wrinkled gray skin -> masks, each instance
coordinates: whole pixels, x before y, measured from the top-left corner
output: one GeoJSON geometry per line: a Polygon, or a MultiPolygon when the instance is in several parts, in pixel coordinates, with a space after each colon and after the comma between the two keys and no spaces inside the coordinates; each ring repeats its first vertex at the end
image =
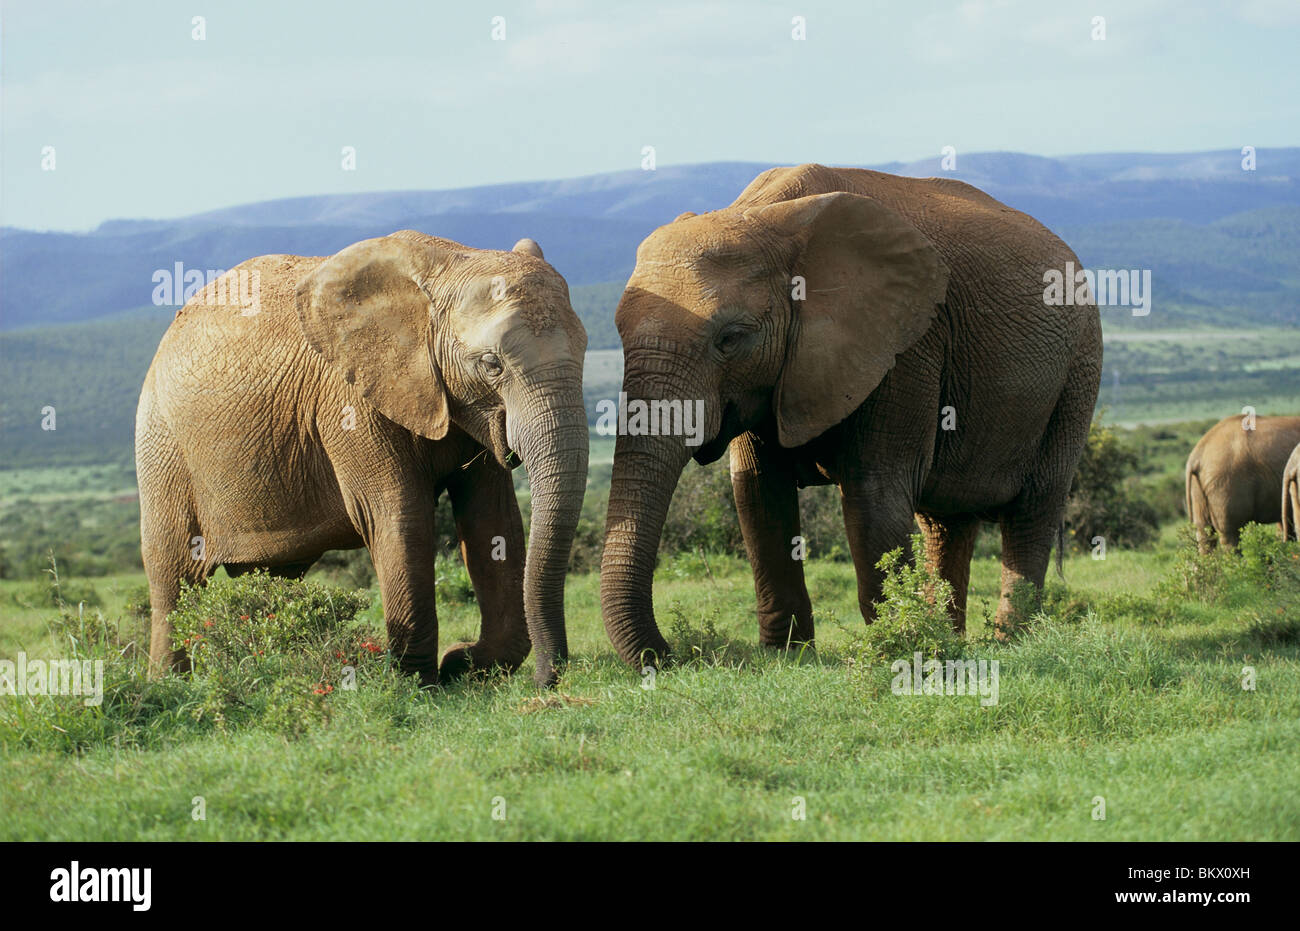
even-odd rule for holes
{"type": "Polygon", "coordinates": [[[1300,440],[1300,416],[1270,416],[1253,418],[1254,429],[1244,429],[1251,421],[1244,414],[1224,418],[1204,435],[1189,455],[1185,470],[1186,513],[1196,531],[1200,552],[1208,552],[1219,540],[1229,547],[1238,546],[1240,529],[1247,523],[1278,523],[1282,518],[1279,493],[1289,455],[1300,440]],[[1218,538],[1205,532],[1213,528],[1218,538]]]}
{"type": "Polygon", "coordinates": [[[1300,540],[1300,444],[1298,444],[1291,454],[1284,468],[1281,509],[1282,513],[1281,521],[1284,540],[1300,540]]]}
{"type": "Polygon", "coordinates": [[[434,512],[438,495],[446,489],[483,620],[479,641],[453,645],[441,659],[442,677],[495,666],[515,670],[534,647],[538,682],[551,685],[567,652],[563,607],[564,575],[585,486],[588,446],[581,382],[586,333],[570,305],[566,284],[529,239],[510,252],[478,250],[416,232],[406,231],[352,245],[331,257],[263,256],[243,263],[223,278],[257,282],[259,305],[221,298],[216,281],[186,304],[163,337],[143,387],[136,423],[136,460],[140,488],[142,549],[152,600],[151,664],[155,672],[187,664],[183,652],[172,650],[169,616],[182,580],[199,584],[222,564],[235,574],[263,566],[278,575],[300,577],[325,550],[367,547],[376,569],[392,654],[427,685],[438,681],[434,512]],[[509,471],[521,458],[530,472],[533,506],[528,549],[509,471]]]}
{"type": "Polygon", "coordinates": [[[633,666],[664,657],[669,649],[654,620],[651,584],[664,518],[679,475],[690,457],[709,463],[729,448],[733,488],[755,581],[760,641],[776,647],[813,642],[813,617],[801,562],[791,556],[799,529],[797,487],[812,484],[838,484],[863,616],[870,622],[881,590],[880,555],[905,544],[915,515],[926,534],[929,560],[956,591],[954,624],[963,629],[970,558],[981,519],[1001,521],[1003,541],[999,631],[1011,622],[1011,589],[1022,580],[1041,587],[1068,490],[1087,436],[1099,383],[1102,353],[1098,311],[1086,293],[1084,306],[1045,306],[1044,272],[1081,264],[1067,246],[1037,222],[961,182],[807,165],[764,172],[728,208],[700,216],[685,214],[645,239],[615,317],[624,350],[627,398],[704,400],[706,443],[693,450],[678,436],[618,436],[601,573],[603,621],[619,654],[633,666]],[[955,415],[955,430],[940,428],[946,407],[955,415]],[[796,298],[797,277],[806,281],[807,294],[796,298]]]}

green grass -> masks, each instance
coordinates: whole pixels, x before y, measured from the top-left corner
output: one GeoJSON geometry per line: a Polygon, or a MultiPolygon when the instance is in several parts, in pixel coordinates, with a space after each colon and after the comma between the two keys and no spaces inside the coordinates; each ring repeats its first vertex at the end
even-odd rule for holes
{"type": "MultiPolygon", "coordinates": [[[[426,695],[393,676],[372,675],[354,692],[336,691],[320,701],[330,716],[293,735],[269,720],[216,728],[193,717],[195,686],[175,677],[155,687],[121,680],[122,695],[149,696],[127,727],[125,710],[68,711],[68,700],[0,698],[1,839],[121,840],[202,839],[835,839],[1300,840],[1300,645],[1294,572],[1255,577],[1234,569],[1209,601],[1170,590],[1186,562],[1169,527],[1152,550],[1066,559],[1068,588],[1053,582],[1048,613],[1011,646],[989,643],[984,620],[996,597],[997,561],[975,561],[968,654],[1000,661],[1000,702],[985,708],[972,698],[894,696],[888,668],[855,666],[861,627],[850,565],[812,562],[807,569],[819,625],[817,653],[783,657],[756,648],[751,578],[741,558],[688,554],[664,560],[656,577],[659,623],[683,652],[704,646],[703,659],[658,673],[653,691],[615,658],[600,624],[597,575],[571,576],[567,597],[572,661],[555,696],[539,698],[526,668],[514,678],[458,683],[426,695]],[[1255,692],[1240,687],[1246,664],[1258,670],[1255,692]],[[1106,798],[1107,820],[1092,820],[1094,796],[1106,798]],[[71,720],[36,707],[63,701],[71,720]],[[191,819],[194,798],[203,798],[207,820],[191,819]],[[806,803],[806,820],[791,819],[798,797],[806,803]]],[[[10,608],[18,581],[0,583],[0,657],[24,647],[31,653],[66,656],[72,648],[47,630],[56,611],[10,608]]],[[[474,634],[477,608],[450,588],[440,607],[442,643],[474,634]]],[[[93,580],[104,592],[126,592],[138,576],[93,580]]],[[[120,611],[125,596],[108,596],[105,611],[120,611]]],[[[376,598],[360,621],[378,625],[376,598]]]]}

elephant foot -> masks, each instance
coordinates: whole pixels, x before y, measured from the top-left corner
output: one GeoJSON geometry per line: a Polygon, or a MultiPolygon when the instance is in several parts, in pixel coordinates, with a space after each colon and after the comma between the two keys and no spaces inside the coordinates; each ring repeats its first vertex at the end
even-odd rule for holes
{"type": "Polygon", "coordinates": [[[649,645],[636,649],[625,651],[620,649],[620,655],[641,675],[646,668],[662,670],[675,666],[677,661],[668,642],[658,635],[649,645]],[[630,653],[632,658],[628,659],[630,653]]]}
{"type": "Polygon", "coordinates": [[[993,627],[993,637],[999,643],[1008,643],[1014,639],[1019,630],[1019,624],[1011,620],[1003,620],[995,619],[993,627]]]}
{"type": "Polygon", "coordinates": [[[166,675],[173,673],[180,675],[186,674],[192,671],[191,659],[184,650],[177,650],[166,653],[160,658],[151,660],[149,664],[148,673],[150,679],[159,679],[166,675]]]}
{"type": "Polygon", "coordinates": [[[767,619],[760,621],[760,636],[759,641],[761,646],[775,649],[795,651],[815,646],[814,626],[810,618],[806,620],[787,615],[776,619],[767,619]]]}
{"type": "Polygon", "coordinates": [[[447,681],[468,675],[486,675],[495,672],[510,674],[517,670],[522,661],[523,657],[516,658],[505,656],[500,649],[493,649],[481,643],[461,642],[454,644],[445,651],[439,666],[439,674],[442,680],[447,681]]]}
{"type": "Polygon", "coordinates": [[[418,677],[420,689],[435,688],[440,685],[439,670],[435,659],[412,659],[408,657],[402,657],[398,662],[398,669],[404,674],[418,677]]]}
{"type": "Polygon", "coordinates": [[[449,648],[444,654],[439,665],[439,675],[442,680],[449,681],[468,675],[476,669],[472,653],[473,643],[458,643],[449,648]]]}
{"type": "Polygon", "coordinates": [[[560,675],[567,660],[567,652],[557,655],[549,655],[538,652],[536,656],[536,667],[533,680],[539,689],[552,689],[557,686],[560,675]]]}
{"type": "Polygon", "coordinates": [[[810,653],[815,652],[815,641],[811,638],[802,640],[798,639],[783,640],[775,642],[760,638],[760,647],[773,651],[797,655],[805,652],[810,653]]]}

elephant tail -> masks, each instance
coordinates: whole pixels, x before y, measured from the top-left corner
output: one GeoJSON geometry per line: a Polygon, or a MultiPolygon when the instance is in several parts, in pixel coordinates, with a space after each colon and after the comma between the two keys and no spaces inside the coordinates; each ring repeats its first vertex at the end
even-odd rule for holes
{"type": "Polygon", "coordinates": [[[1216,526],[1213,519],[1209,500],[1197,466],[1190,461],[1186,472],[1185,493],[1187,515],[1196,537],[1198,549],[1202,554],[1207,553],[1212,545],[1208,530],[1216,526]]]}
{"type": "Polygon", "coordinates": [[[1199,531],[1202,525],[1211,524],[1209,501],[1197,470],[1193,468],[1188,470],[1185,485],[1185,492],[1187,515],[1189,520],[1199,531]]]}
{"type": "Polygon", "coordinates": [[[1063,557],[1066,544],[1066,537],[1064,521],[1063,517],[1058,523],[1056,545],[1056,573],[1063,583],[1065,579],[1063,572],[1063,557]]]}
{"type": "Polygon", "coordinates": [[[1282,538],[1286,541],[1300,539],[1300,529],[1297,525],[1300,521],[1300,475],[1290,474],[1285,477],[1282,499],[1281,521],[1282,527],[1282,538]]]}

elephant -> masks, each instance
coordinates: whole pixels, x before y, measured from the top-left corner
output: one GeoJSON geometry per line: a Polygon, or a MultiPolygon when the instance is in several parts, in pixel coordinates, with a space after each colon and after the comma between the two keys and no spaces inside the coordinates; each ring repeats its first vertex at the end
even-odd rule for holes
{"type": "Polygon", "coordinates": [[[1276,523],[1282,520],[1279,494],[1288,457],[1300,439],[1300,416],[1259,416],[1246,412],[1222,419],[1199,440],[1189,455],[1185,470],[1185,500],[1188,517],[1196,532],[1200,552],[1207,553],[1216,544],[1216,538],[1205,532],[1211,528],[1226,547],[1236,548],[1240,530],[1247,522],[1276,523]]]}
{"type": "Polygon", "coordinates": [[[160,343],[144,382],[136,419],[136,458],[140,494],[142,553],[152,601],[151,670],[186,669],[185,652],[172,649],[169,619],[182,581],[200,585],[221,565],[234,575],[262,567],[275,575],[300,578],[326,550],[366,547],[374,563],[391,651],[400,668],[429,686],[472,670],[515,670],[535,648],[537,683],[553,685],[567,653],[563,600],[565,572],[586,483],[588,433],[581,388],[586,332],[570,304],[567,285],[531,239],[522,240],[509,252],[476,249],[409,230],[355,243],[328,257],[269,255],[248,260],[211,282],[179,310],[160,343]],[[434,508],[443,489],[449,494],[463,557],[482,612],[479,640],[451,645],[438,664],[434,508]],[[522,462],[529,470],[533,504],[527,551],[510,469],[522,462]]]}
{"type": "Polygon", "coordinates": [[[1288,459],[1283,472],[1283,480],[1281,512],[1282,535],[1284,540],[1292,541],[1300,539],[1300,483],[1300,444],[1298,444],[1288,459]]]}
{"type": "Polygon", "coordinates": [[[691,449],[681,437],[627,429],[617,437],[601,573],[602,615],[618,655],[633,665],[669,654],[653,613],[652,576],[668,503],[689,457],[707,465],[729,450],[733,492],[754,581],[761,645],[782,648],[815,643],[813,619],[799,548],[798,487],[837,484],[863,619],[871,624],[882,589],[881,556],[907,543],[916,519],[926,538],[927,562],[953,587],[952,624],[964,632],[970,560],[981,520],[1001,521],[1002,589],[995,629],[1004,638],[1013,625],[1012,588],[1026,581],[1041,589],[1078,459],[1084,449],[1099,387],[1102,354],[1099,309],[1082,285],[1067,306],[1053,306],[1043,282],[1079,264],[1071,249],[1038,222],[964,183],[806,164],[761,173],[729,207],[700,215],[685,213],[644,239],[614,319],[624,347],[626,404],[678,398],[704,404],[703,442],[691,449]]]}

